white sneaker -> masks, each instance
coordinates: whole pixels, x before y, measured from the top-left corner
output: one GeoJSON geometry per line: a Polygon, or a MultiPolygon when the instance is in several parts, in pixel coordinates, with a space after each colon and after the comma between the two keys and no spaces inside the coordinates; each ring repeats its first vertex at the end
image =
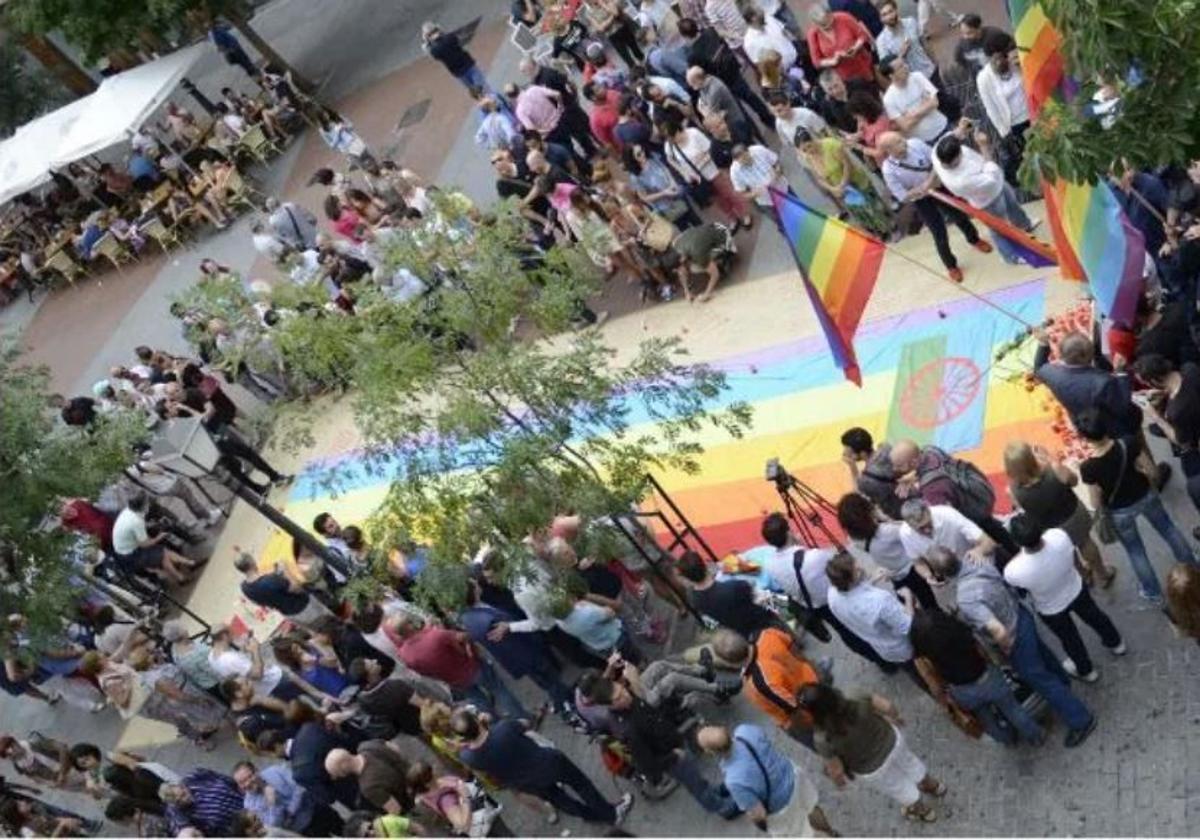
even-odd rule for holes
{"type": "Polygon", "coordinates": [[[221,519],[224,513],[218,508],[213,507],[209,512],[207,519],[208,526],[211,527],[217,524],[221,519]]]}
{"type": "Polygon", "coordinates": [[[1127,652],[1127,648],[1123,640],[1118,645],[1109,649],[1110,653],[1115,656],[1124,656],[1127,652]]]}
{"type": "Polygon", "coordinates": [[[632,808],[634,800],[632,793],[626,793],[615,807],[616,815],[614,825],[620,825],[625,819],[632,808]]]}
{"type": "Polygon", "coordinates": [[[1095,683],[1099,678],[1099,672],[1094,668],[1087,674],[1081,675],[1078,671],[1076,664],[1071,659],[1067,658],[1062,661],[1062,666],[1069,676],[1087,683],[1095,683]]]}

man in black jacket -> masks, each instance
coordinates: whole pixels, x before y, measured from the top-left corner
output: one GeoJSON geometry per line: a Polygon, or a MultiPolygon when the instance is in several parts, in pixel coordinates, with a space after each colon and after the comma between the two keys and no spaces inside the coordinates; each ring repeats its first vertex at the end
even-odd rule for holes
{"type": "Polygon", "coordinates": [[[701,28],[696,21],[685,18],[678,22],[678,31],[687,46],[688,66],[700,66],[708,73],[720,79],[739,100],[756,114],[763,125],[769,128],[774,127],[774,116],[760,96],[751,88],[742,74],[739,62],[722,38],[710,27],[701,28]]]}
{"type": "Polygon", "coordinates": [[[484,74],[478,67],[474,58],[462,45],[457,35],[453,33],[443,33],[439,26],[431,22],[425,22],[422,27],[422,40],[430,56],[444,65],[449,72],[470,91],[481,90],[495,97],[495,94],[484,74]]]}

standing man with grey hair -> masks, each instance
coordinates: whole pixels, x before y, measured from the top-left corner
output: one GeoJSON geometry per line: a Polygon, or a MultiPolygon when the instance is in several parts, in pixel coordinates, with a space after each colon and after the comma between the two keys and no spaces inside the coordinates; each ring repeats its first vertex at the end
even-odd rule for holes
{"type": "Polygon", "coordinates": [[[931,506],[922,498],[910,498],[901,505],[901,515],[904,521],[900,531],[901,542],[910,558],[916,561],[924,558],[934,546],[939,546],[948,549],[957,556],[966,557],[978,563],[990,562],[997,546],[979,527],[953,507],[946,505],[931,506]]]}
{"type": "Polygon", "coordinates": [[[935,546],[924,559],[936,585],[945,586],[954,582],[958,616],[971,626],[977,636],[1010,662],[1014,670],[1028,686],[1040,694],[1069,727],[1064,744],[1069,748],[1079,746],[1096,727],[1096,717],[1071,690],[1069,678],[1054,654],[1039,637],[1033,615],[1021,604],[992,564],[963,563],[953,552],[942,546],[935,546]]]}
{"type": "Polygon", "coordinates": [[[1032,332],[1039,343],[1033,364],[1034,375],[1045,384],[1067,412],[1073,425],[1077,425],[1079,415],[1088,408],[1097,408],[1109,423],[1112,438],[1127,435],[1143,436],[1142,453],[1137,457],[1153,476],[1160,491],[1169,479],[1173,469],[1167,463],[1155,465],[1146,445],[1142,429],[1143,411],[1132,402],[1132,381],[1126,373],[1114,371],[1097,349],[1092,339],[1080,332],[1074,331],[1067,333],[1060,342],[1058,361],[1052,361],[1049,335],[1043,328],[1037,328],[1032,332]]]}

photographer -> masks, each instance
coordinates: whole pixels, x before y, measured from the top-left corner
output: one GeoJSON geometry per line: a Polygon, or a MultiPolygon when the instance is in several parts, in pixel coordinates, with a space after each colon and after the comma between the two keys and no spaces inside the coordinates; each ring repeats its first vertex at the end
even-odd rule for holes
{"type": "Polygon", "coordinates": [[[149,497],[144,493],[138,492],[131,495],[114,523],[112,537],[113,550],[119,567],[129,574],[148,572],[165,582],[181,585],[191,582],[191,573],[204,563],[190,560],[162,545],[169,535],[167,531],[159,531],[154,537],[150,536],[148,529],[149,497]]]}

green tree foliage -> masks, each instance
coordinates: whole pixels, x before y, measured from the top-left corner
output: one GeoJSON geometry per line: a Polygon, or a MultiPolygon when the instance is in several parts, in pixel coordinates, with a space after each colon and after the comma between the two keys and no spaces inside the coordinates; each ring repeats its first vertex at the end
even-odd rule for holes
{"type": "Polygon", "coordinates": [[[102,417],[88,430],[67,427],[58,422],[49,404],[49,376],[45,369],[20,365],[15,347],[3,344],[0,348],[0,484],[3,488],[3,502],[0,506],[0,612],[26,614],[35,644],[45,640],[61,629],[64,618],[72,614],[74,595],[70,581],[72,567],[66,556],[77,538],[54,526],[61,499],[80,496],[91,498],[112,481],[131,460],[132,446],[145,435],[136,415],[119,414],[102,417]]]}
{"type": "Polygon", "coordinates": [[[1196,0],[1042,0],[1046,11],[1063,35],[1068,72],[1083,87],[1071,104],[1052,104],[1042,114],[1032,134],[1026,156],[1025,173],[1035,182],[1038,173],[1089,182],[1105,176],[1122,157],[1138,170],[1169,163],[1181,163],[1200,157],[1200,28],[1196,22],[1200,7],[1196,0]],[[1107,83],[1116,87],[1122,100],[1112,127],[1102,130],[1099,120],[1085,111],[1099,85],[1107,83]]]}
{"type": "MultiPolygon", "coordinates": [[[[279,325],[264,331],[257,313],[247,316],[242,292],[231,289],[223,304],[213,306],[214,290],[194,291],[178,302],[197,321],[216,316],[238,326],[238,343],[247,360],[282,358],[295,387],[347,387],[366,446],[366,470],[390,480],[388,497],[367,528],[373,544],[384,550],[416,540],[431,547],[431,564],[418,580],[426,595],[448,604],[461,586],[464,564],[486,540],[517,574],[526,555],[522,540],[565,510],[596,518],[627,510],[644,498],[646,471],[667,468],[697,471],[698,436],[706,427],[739,437],[750,423],[750,409],[742,403],[722,404],[725,375],[707,366],[688,361],[677,339],[654,337],[621,354],[604,343],[598,331],[571,329],[582,299],[597,289],[597,270],[582,248],[556,245],[537,261],[524,238],[524,224],[509,206],[482,220],[455,195],[437,193],[434,218],[398,230],[384,243],[376,242],[390,273],[403,266],[434,287],[419,299],[401,302],[386,289],[366,282],[355,285],[356,316],[338,314],[320,285],[277,287],[274,299],[279,325]]],[[[284,428],[298,441],[296,422],[313,421],[313,412],[304,410],[284,428]]],[[[346,477],[331,469],[322,479],[336,492],[346,477]]]]}
{"type": "Polygon", "coordinates": [[[26,58],[20,47],[7,41],[0,42],[0,131],[0,137],[9,136],[20,126],[68,101],[69,95],[54,78],[26,58]]]}

